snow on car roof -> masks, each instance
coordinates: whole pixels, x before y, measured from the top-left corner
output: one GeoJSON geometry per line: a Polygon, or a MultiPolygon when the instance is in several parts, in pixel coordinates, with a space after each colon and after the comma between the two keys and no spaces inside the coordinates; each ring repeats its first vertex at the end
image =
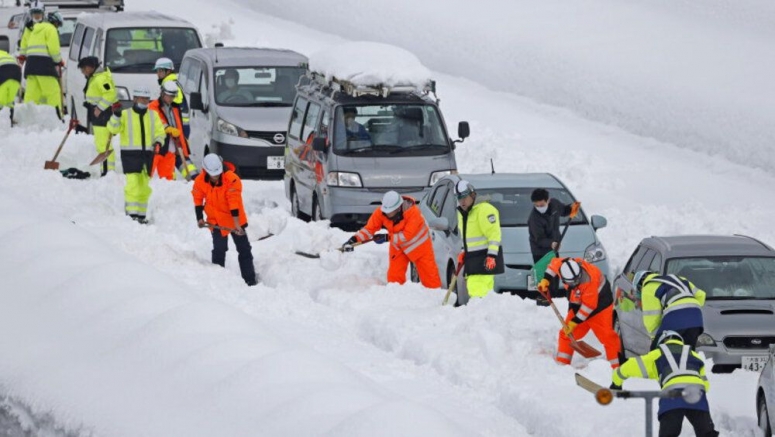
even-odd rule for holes
{"type": "Polygon", "coordinates": [[[357,86],[369,86],[380,85],[389,87],[413,85],[418,88],[424,87],[431,79],[431,73],[419,60],[415,55],[401,48],[386,44],[370,42],[351,42],[330,47],[326,49],[315,53],[310,56],[310,70],[323,75],[330,81],[334,78],[347,81],[357,86]]]}

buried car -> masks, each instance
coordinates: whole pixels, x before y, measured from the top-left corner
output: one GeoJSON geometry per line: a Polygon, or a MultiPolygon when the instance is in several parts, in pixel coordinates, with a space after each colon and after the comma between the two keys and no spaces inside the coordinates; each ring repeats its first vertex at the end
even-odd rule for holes
{"type": "Polygon", "coordinates": [[[640,355],[648,352],[651,340],[644,326],[640,290],[633,290],[632,279],[636,271],[648,270],[664,274],[675,274],[686,278],[707,293],[703,308],[704,332],[698,339],[697,349],[713,360],[713,372],[727,372],[740,367],[754,371],[760,371],[768,359],[768,347],[775,343],[775,251],[769,246],[751,237],[741,236],[687,235],[689,236],[653,237],[643,239],[632,255],[622,271],[614,280],[615,306],[614,325],[622,341],[622,349],[626,355],[640,355]]]}
{"type": "MultiPolygon", "coordinates": [[[[448,284],[455,271],[458,255],[462,247],[461,232],[458,228],[457,215],[457,201],[453,187],[461,178],[469,181],[477,191],[477,202],[488,201],[498,209],[501,226],[505,273],[495,276],[495,292],[511,292],[522,297],[536,297],[535,280],[532,276],[533,259],[529,243],[528,218],[533,207],[530,194],[537,188],[547,189],[552,197],[568,205],[576,200],[567,187],[554,176],[547,173],[502,173],[492,174],[448,175],[437,181],[420,201],[420,208],[431,229],[436,261],[443,284],[448,284]]],[[[606,252],[595,231],[607,225],[605,217],[593,215],[589,219],[581,209],[579,213],[573,220],[559,250],[562,257],[582,257],[597,266],[607,277],[609,270],[606,252]]],[[[561,218],[561,227],[567,223],[568,218],[561,218]]],[[[412,279],[416,282],[416,274],[413,268],[412,279]]]]}

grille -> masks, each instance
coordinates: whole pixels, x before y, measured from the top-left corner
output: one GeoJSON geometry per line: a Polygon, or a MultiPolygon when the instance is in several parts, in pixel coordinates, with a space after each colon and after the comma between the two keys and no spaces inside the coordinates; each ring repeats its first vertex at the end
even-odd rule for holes
{"type": "Polygon", "coordinates": [[[284,145],[286,138],[286,132],[279,132],[275,131],[271,132],[259,131],[246,131],[248,137],[256,139],[261,139],[267,141],[272,144],[279,145],[284,145]],[[282,135],[282,141],[279,142],[275,141],[275,135],[282,135]]]}
{"type": "Polygon", "coordinates": [[[239,176],[244,179],[283,179],[285,173],[285,169],[268,169],[259,167],[241,166],[238,169],[239,176]]]}
{"type": "Polygon", "coordinates": [[[723,342],[726,347],[733,349],[767,349],[770,344],[775,344],[775,337],[771,336],[742,336],[738,337],[726,337],[723,342]]]}

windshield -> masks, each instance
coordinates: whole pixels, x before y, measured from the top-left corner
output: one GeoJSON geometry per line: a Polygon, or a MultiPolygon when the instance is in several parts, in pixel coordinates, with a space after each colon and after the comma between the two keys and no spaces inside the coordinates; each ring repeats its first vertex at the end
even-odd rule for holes
{"type": "Polygon", "coordinates": [[[450,153],[450,146],[437,109],[430,104],[393,104],[389,105],[353,105],[337,107],[335,119],[334,152],[341,155],[385,156],[389,155],[402,156],[435,155],[450,153]]]}
{"type": "MultiPolygon", "coordinates": [[[[528,226],[528,219],[531,212],[534,207],[531,198],[531,194],[537,187],[530,187],[528,188],[508,188],[486,189],[477,189],[477,200],[481,199],[486,200],[498,209],[501,227],[524,227],[528,226]]],[[[569,205],[576,200],[565,190],[548,188],[550,198],[558,200],[564,204],[569,205]]],[[[585,223],[585,218],[580,210],[579,214],[573,219],[572,224],[585,223]]],[[[563,217],[560,221],[561,225],[567,224],[568,217],[563,217]]]]}
{"type": "Polygon", "coordinates": [[[60,47],[69,47],[76,24],[77,18],[65,18],[61,27],[58,29],[60,38],[60,47]]]}
{"type": "Polygon", "coordinates": [[[105,65],[115,72],[152,74],[156,60],[161,57],[171,58],[177,70],[186,51],[190,49],[202,47],[195,29],[188,28],[121,28],[108,30],[105,48],[105,65]]]}
{"type": "Polygon", "coordinates": [[[753,257],[706,257],[669,259],[667,265],[667,273],[685,277],[707,293],[706,299],[775,299],[775,258],[753,257]]]}
{"type": "Polygon", "coordinates": [[[215,70],[215,94],[216,102],[219,106],[286,107],[291,107],[296,94],[295,86],[305,71],[302,67],[235,67],[233,68],[223,68],[215,70]]]}

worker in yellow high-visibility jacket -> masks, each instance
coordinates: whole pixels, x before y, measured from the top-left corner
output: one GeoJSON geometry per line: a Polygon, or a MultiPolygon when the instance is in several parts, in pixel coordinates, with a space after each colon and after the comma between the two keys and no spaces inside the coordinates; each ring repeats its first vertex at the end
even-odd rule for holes
{"type": "Polygon", "coordinates": [[[21,39],[19,60],[24,64],[24,76],[26,80],[24,102],[53,106],[56,110],[58,116],[62,119],[62,97],[60,85],[61,68],[65,66],[61,56],[59,34],[57,28],[62,22],[61,15],[57,12],[49,14],[49,22],[44,21],[44,13],[41,3],[37,2],[31,6],[32,28],[26,28],[21,39]]]}

